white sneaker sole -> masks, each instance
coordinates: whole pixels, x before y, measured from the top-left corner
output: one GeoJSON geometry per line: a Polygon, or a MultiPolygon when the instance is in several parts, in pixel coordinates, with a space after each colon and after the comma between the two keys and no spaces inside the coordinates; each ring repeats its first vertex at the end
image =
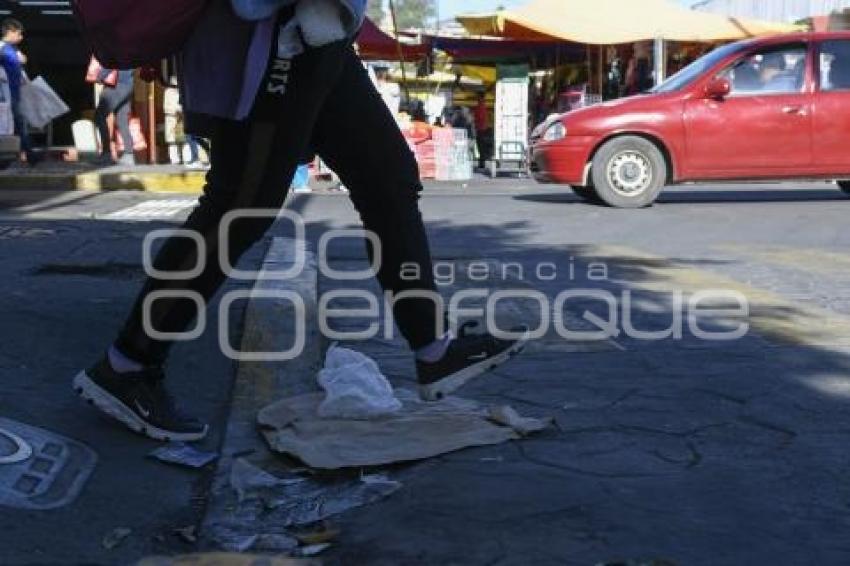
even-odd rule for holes
{"type": "Polygon", "coordinates": [[[493,370],[507,362],[519,354],[525,347],[528,341],[529,332],[527,332],[516,343],[496,356],[484,360],[474,365],[469,366],[436,382],[426,385],[420,385],[419,390],[420,397],[426,401],[439,401],[461,388],[473,379],[493,370]]]}
{"type": "Polygon", "coordinates": [[[158,441],[171,442],[189,442],[201,440],[207,435],[208,427],[206,425],[201,433],[179,433],[158,428],[144,421],[133,411],[112,395],[100,387],[87,375],[85,371],[81,371],[73,380],[73,386],[79,396],[104,413],[122,423],[133,431],[158,441]]]}

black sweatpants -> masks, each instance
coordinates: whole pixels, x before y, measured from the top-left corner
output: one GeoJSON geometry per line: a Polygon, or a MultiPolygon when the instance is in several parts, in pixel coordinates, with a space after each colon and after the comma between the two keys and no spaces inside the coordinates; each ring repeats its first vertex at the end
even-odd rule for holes
{"type": "MultiPolygon", "coordinates": [[[[340,42],[306,52],[291,60],[272,59],[264,83],[249,120],[242,122],[218,120],[212,133],[211,168],[201,200],[182,228],[201,234],[207,245],[207,261],[200,276],[179,282],[148,278],[116,343],[119,350],[129,357],[150,366],[164,363],[171,343],[150,338],[143,329],[143,300],[149,293],[159,290],[195,291],[208,301],[226,279],[218,259],[218,228],[225,213],[237,209],[280,209],[298,164],[312,150],[318,153],[345,184],[366,228],[379,236],[382,244],[381,270],[376,274],[383,288],[398,293],[406,291],[436,291],[428,240],[418,206],[421,187],[416,161],[399,129],[349,42],[340,42]],[[419,265],[419,276],[409,269],[410,263],[419,265]]],[[[396,302],[393,317],[412,348],[420,348],[435,340],[440,309],[430,299],[407,299],[396,302]]],[[[185,332],[197,315],[197,306],[191,300],[162,298],[151,303],[151,324],[158,332],[185,332]]],[[[190,270],[197,265],[197,244],[186,238],[176,237],[166,240],[153,263],[158,272],[190,270]]],[[[274,219],[244,219],[236,222],[227,243],[231,265],[269,229],[274,219]]]]}

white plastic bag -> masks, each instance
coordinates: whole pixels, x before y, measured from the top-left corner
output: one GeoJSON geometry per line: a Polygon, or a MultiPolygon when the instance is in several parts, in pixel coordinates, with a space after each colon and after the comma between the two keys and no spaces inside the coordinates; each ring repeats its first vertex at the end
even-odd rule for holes
{"type": "Polygon", "coordinates": [[[43,128],[53,120],[69,112],[69,108],[64,102],[47,83],[41,76],[32,81],[21,85],[20,100],[20,111],[31,127],[43,128]]]}
{"type": "Polygon", "coordinates": [[[325,398],[318,408],[318,413],[321,418],[330,418],[366,420],[393,414],[401,409],[402,404],[395,396],[391,385],[374,361],[361,353],[333,345],[326,355],[325,367],[319,372],[318,381],[327,394],[325,398]]]}

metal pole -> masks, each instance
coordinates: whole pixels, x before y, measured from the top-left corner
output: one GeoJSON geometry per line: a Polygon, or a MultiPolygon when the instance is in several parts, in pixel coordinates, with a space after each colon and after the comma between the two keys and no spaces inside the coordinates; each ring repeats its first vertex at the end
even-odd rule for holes
{"type": "Polygon", "coordinates": [[[666,47],[665,40],[659,37],[655,39],[654,48],[655,82],[656,86],[662,83],[666,77],[666,47]]]}
{"type": "Polygon", "coordinates": [[[411,98],[407,82],[407,78],[405,66],[405,61],[403,49],[400,39],[396,12],[394,0],[389,0],[389,4],[391,15],[394,33],[396,37],[396,41],[399,59],[401,63],[402,81],[402,85],[408,104],[410,104],[411,98]]]}
{"type": "Polygon", "coordinates": [[[605,88],[605,84],[606,62],[607,64],[606,56],[607,46],[601,45],[599,46],[597,75],[598,85],[598,95],[604,95],[605,88]]]}
{"type": "Polygon", "coordinates": [[[155,91],[156,85],[154,81],[148,84],[148,115],[149,121],[148,125],[150,138],[149,145],[149,159],[151,166],[157,163],[157,157],[156,104],[156,95],[155,91]]]}

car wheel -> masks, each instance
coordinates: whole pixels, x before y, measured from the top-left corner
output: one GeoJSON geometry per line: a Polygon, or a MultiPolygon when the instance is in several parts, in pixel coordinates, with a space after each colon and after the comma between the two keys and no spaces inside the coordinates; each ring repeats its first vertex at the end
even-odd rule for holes
{"type": "Polygon", "coordinates": [[[649,206],[654,203],[666,183],[667,177],[667,165],[663,155],[656,145],[647,139],[635,136],[624,136],[609,141],[600,148],[592,162],[592,178],[598,197],[608,205],[619,208],[640,208],[649,206]]]}
{"type": "Polygon", "coordinates": [[[591,203],[598,204],[602,202],[594,187],[592,186],[571,186],[572,190],[578,197],[587,202],[591,203]]]}
{"type": "Polygon", "coordinates": [[[849,195],[850,195],[850,180],[846,180],[844,181],[838,181],[838,185],[842,191],[849,195]]]}

